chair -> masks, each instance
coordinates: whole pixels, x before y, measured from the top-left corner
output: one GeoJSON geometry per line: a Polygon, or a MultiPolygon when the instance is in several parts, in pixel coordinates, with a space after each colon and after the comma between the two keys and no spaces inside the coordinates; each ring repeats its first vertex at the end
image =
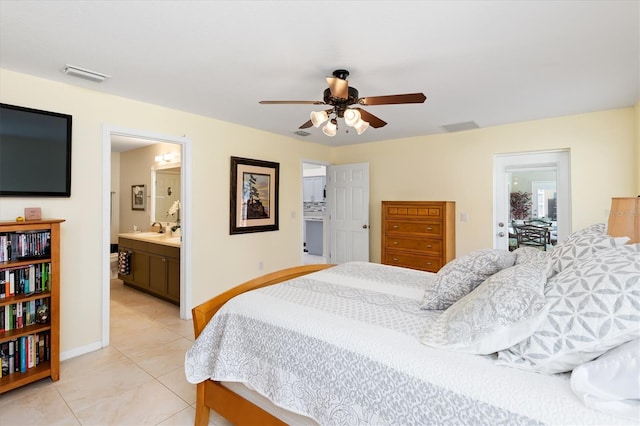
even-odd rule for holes
{"type": "Polygon", "coordinates": [[[550,243],[550,233],[548,228],[546,227],[524,224],[526,225],[513,225],[515,231],[518,247],[527,246],[537,247],[545,251],[550,243]]]}

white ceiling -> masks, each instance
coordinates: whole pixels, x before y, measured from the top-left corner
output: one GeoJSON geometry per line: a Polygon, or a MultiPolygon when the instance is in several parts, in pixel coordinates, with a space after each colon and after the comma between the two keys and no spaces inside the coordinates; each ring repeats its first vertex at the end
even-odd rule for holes
{"type": "Polygon", "coordinates": [[[481,127],[632,106],[640,99],[640,1],[174,1],[0,1],[0,67],[77,86],[178,109],[291,137],[333,146],[446,132],[442,126],[472,121],[481,127]],[[313,105],[259,105],[258,100],[321,100],[327,77],[338,67],[350,70],[349,82],[364,96],[424,92],[428,98],[424,104],[370,106],[364,109],[390,123],[384,128],[368,129],[363,135],[347,134],[343,123],[337,136],[331,139],[312,126],[308,138],[292,133],[309,118],[310,111],[324,109],[313,105]],[[99,84],[69,76],[61,72],[66,63],[108,74],[111,78],[99,84]]]}

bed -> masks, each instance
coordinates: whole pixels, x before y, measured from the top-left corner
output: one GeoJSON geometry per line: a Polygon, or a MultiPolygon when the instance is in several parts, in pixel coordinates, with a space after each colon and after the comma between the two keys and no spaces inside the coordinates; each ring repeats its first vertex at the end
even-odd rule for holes
{"type": "MultiPolygon", "coordinates": [[[[619,247],[621,240],[610,240],[616,251],[590,243],[590,254],[581,249],[573,261],[566,245],[551,254],[524,250],[518,252],[478,251],[450,263],[437,274],[365,262],[354,262],[338,265],[307,265],[276,272],[240,285],[192,309],[196,340],[185,356],[185,372],[189,382],[197,383],[196,424],[208,424],[210,408],[235,424],[536,424],[638,424],[635,420],[588,408],[572,388],[570,370],[640,336],[637,317],[628,324],[610,327],[612,335],[581,346],[582,351],[569,350],[541,359],[539,341],[530,336],[550,334],[544,328],[568,296],[553,296],[559,280],[584,279],[583,270],[593,270],[589,263],[605,264],[610,271],[622,254],[621,271],[631,271],[630,285],[634,284],[633,274],[640,274],[640,245],[619,247]],[[461,298],[455,295],[474,273],[477,282],[461,298]],[[516,292],[505,296],[508,287],[515,286],[516,292]],[[489,262],[495,266],[490,270],[481,271],[489,262]],[[499,315],[486,307],[492,303],[499,315]],[[507,308],[509,319],[500,318],[507,308]]],[[[633,300],[620,302],[625,309],[635,309],[633,300]]]]}

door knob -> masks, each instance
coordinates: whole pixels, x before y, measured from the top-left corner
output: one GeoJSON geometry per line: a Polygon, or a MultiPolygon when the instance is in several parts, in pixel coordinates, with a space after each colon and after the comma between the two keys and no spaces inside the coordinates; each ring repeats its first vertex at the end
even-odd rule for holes
{"type": "Polygon", "coordinates": [[[368,224],[367,226],[366,224],[361,227],[364,229],[368,229],[368,224]]]}

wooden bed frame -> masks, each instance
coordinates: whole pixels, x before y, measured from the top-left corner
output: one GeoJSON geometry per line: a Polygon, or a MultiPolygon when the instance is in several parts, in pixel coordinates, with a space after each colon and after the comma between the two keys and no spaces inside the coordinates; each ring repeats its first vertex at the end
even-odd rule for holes
{"type": "MultiPolygon", "coordinates": [[[[285,425],[282,421],[228,389],[219,382],[211,380],[205,380],[197,385],[196,410],[195,425],[208,425],[210,409],[212,409],[235,425],[285,425]]],[[[315,264],[293,267],[278,271],[256,278],[229,290],[197,306],[192,309],[193,321],[195,337],[197,338],[214,314],[230,299],[245,292],[274,284],[335,266],[331,264],[315,264]]]]}

